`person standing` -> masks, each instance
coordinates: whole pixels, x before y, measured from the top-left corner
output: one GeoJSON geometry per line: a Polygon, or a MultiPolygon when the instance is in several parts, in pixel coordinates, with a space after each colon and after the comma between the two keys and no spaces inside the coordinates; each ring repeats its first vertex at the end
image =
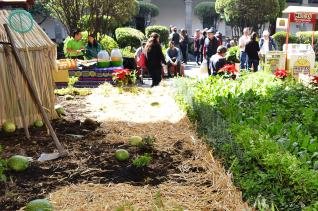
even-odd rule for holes
{"type": "Polygon", "coordinates": [[[250,38],[249,34],[249,30],[248,28],[244,28],[243,30],[243,34],[240,38],[239,40],[240,56],[240,69],[246,69],[247,63],[247,55],[245,51],[245,47],[248,42],[249,42],[250,38]]]}
{"type": "Polygon", "coordinates": [[[200,62],[200,31],[198,28],[196,31],[193,40],[194,38],[194,53],[196,60],[197,65],[200,65],[199,60],[200,62]]]}
{"type": "Polygon", "coordinates": [[[204,56],[203,54],[204,48],[204,43],[207,36],[207,34],[205,30],[203,30],[202,33],[202,35],[200,39],[200,45],[199,49],[200,57],[200,61],[202,64],[204,56]]]}
{"type": "Polygon", "coordinates": [[[270,51],[278,50],[277,44],[276,43],[272,37],[271,38],[268,30],[264,30],[266,31],[263,31],[263,35],[259,42],[260,48],[260,55],[263,61],[265,60],[265,54],[269,52],[270,51]]]}
{"type": "Polygon", "coordinates": [[[177,31],[177,28],[175,27],[173,27],[172,31],[174,31],[170,34],[169,38],[170,36],[170,40],[174,42],[176,47],[180,48],[180,35],[177,31]]]}
{"type": "Polygon", "coordinates": [[[147,42],[144,52],[146,56],[147,60],[147,68],[150,74],[152,79],[152,83],[151,87],[157,86],[161,82],[162,76],[162,63],[166,65],[166,63],[162,50],[159,39],[160,39],[159,35],[156,33],[152,33],[148,41],[147,42]]]}
{"type": "Polygon", "coordinates": [[[216,31],[212,28],[207,31],[207,38],[205,39],[204,48],[204,56],[207,62],[208,72],[209,75],[211,75],[210,63],[210,59],[213,55],[217,53],[217,49],[219,45],[219,43],[218,39],[214,36],[215,32],[216,31]]]}
{"type": "Polygon", "coordinates": [[[181,31],[180,48],[182,55],[182,62],[186,64],[187,64],[188,56],[188,46],[189,40],[187,32],[185,29],[182,29],[181,31]]]}
{"type": "Polygon", "coordinates": [[[257,36],[257,33],[255,32],[253,32],[251,36],[251,37],[250,41],[246,44],[245,49],[245,51],[248,57],[248,63],[247,68],[250,70],[253,64],[253,68],[254,72],[258,71],[259,61],[259,53],[260,49],[259,44],[256,40],[257,36]]]}
{"type": "Polygon", "coordinates": [[[166,53],[167,64],[168,68],[168,76],[171,77],[171,67],[173,67],[177,68],[176,71],[180,76],[181,74],[181,63],[180,59],[181,57],[180,53],[181,54],[179,49],[175,47],[174,43],[175,42],[171,41],[169,43],[169,48],[166,53]]]}

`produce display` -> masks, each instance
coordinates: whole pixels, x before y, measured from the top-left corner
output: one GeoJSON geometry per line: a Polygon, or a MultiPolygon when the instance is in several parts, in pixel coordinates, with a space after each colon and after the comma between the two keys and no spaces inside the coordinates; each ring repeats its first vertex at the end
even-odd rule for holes
{"type": "Polygon", "coordinates": [[[11,157],[10,157],[7,162],[8,167],[13,170],[17,172],[21,172],[25,170],[29,167],[29,161],[27,157],[19,155],[15,155],[11,157]]]}
{"type": "Polygon", "coordinates": [[[24,210],[27,211],[53,211],[53,207],[49,201],[45,199],[35,199],[37,200],[30,201],[26,206],[24,210]]]}

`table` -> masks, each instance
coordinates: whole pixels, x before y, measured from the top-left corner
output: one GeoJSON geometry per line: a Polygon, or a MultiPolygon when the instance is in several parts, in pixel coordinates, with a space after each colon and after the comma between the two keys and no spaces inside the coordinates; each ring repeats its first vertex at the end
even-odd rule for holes
{"type": "MultiPolygon", "coordinates": [[[[92,68],[87,68],[83,69],[79,68],[75,69],[71,69],[67,70],[68,74],[66,79],[64,75],[64,81],[62,80],[55,81],[57,87],[63,87],[67,86],[68,81],[68,77],[72,77],[73,76],[78,77],[78,82],[75,83],[74,87],[89,87],[93,88],[96,87],[105,82],[108,82],[113,83],[112,74],[115,70],[119,70],[123,69],[123,67],[119,67],[99,68],[94,67],[92,68]]],[[[60,74],[64,74],[65,76],[65,71],[63,71],[59,70],[60,74]]],[[[54,77],[57,78],[59,77],[54,77]]]]}

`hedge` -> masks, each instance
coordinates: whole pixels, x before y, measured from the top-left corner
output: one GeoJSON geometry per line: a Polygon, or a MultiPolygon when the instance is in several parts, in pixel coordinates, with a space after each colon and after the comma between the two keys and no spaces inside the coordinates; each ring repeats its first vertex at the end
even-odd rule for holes
{"type": "MultiPolygon", "coordinates": [[[[312,42],[312,31],[308,31],[304,32],[297,32],[296,35],[297,36],[300,43],[311,44],[312,42]]],[[[316,45],[318,38],[318,31],[315,31],[314,34],[314,42],[316,45]]]]}
{"type": "MultiPolygon", "coordinates": [[[[283,45],[286,43],[286,34],[288,34],[284,31],[281,31],[276,33],[272,36],[273,38],[277,44],[278,45],[278,49],[282,50],[283,45]]],[[[299,42],[298,37],[295,36],[290,34],[289,37],[289,43],[297,43],[299,42]]]]}
{"type": "Polygon", "coordinates": [[[107,50],[110,54],[112,50],[113,49],[117,48],[119,47],[116,41],[111,37],[107,35],[103,35],[100,40],[100,43],[103,49],[107,50]]]}
{"type": "Polygon", "coordinates": [[[128,46],[134,47],[136,48],[140,46],[142,41],[145,40],[145,35],[140,31],[136,29],[127,27],[122,27],[124,28],[117,28],[115,31],[115,36],[120,48],[124,48],[128,46]]]}
{"type": "Polygon", "coordinates": [[[167,27],[165,26],[157,25],[153,25],[155,26],[150,26],[146,28],[145,33],[146,31],[146,37],[149,38],[151,34],[151,33],[155,32],[159,34],[160,35],[160,39],[161,43],[166,44],[168,44],[169,38],[169,31],[167,27]]]}

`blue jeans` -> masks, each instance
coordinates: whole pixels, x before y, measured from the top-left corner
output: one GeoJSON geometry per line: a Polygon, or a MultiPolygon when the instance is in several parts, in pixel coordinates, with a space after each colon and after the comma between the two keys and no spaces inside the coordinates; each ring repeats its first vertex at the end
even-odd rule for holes
{"type": "Polygon", "coordinates": [[[253,64],[254,72],[258,71],[259,61],[258,59],[248,59],[248,69],[252,69],[251,68],[253,64]]]}
{"type": "Polygon", "coordinates": [[[245,51],[241,51],[240,54],[240,69],[246,69],[248,57],[246,52],[245,51]]]}

